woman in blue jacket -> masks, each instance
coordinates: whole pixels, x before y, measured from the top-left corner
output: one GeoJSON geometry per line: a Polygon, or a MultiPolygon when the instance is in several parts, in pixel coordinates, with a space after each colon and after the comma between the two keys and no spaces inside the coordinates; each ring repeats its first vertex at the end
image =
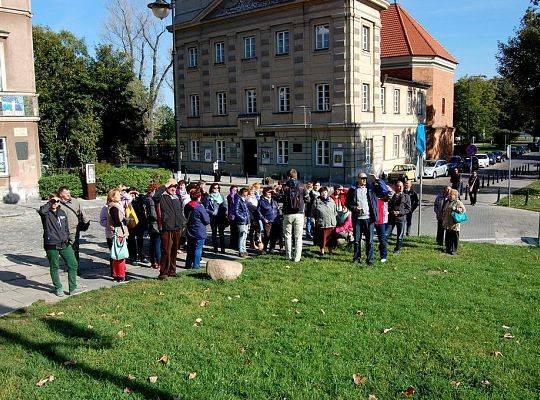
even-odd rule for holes
{"type": "Polygon", "coordinates": [[[202,256],[203,247],[207,237],[206,226],[210,224],[210,218],[205,208],[200,202],[202,194],[200,189],[192,189],[190,192],[191,201],[184,207],[184,214],[187,220],[187,244],[186,267],[187,268],[199,269],[202,256]]]}
{"type": "Polygon", "coordinates": [[[250,191],[246,188],[242,188],[238,193],[235,198],[234,203],[235,218],[235,222],[238,228],[239,236],[238,241],[239,257],[243,258],[247,258],[248,256],[246,245],[247,238],[250,224],[250,214],[247,203],[247,199],[250,191]]]}
{"type": "Polygon", "coordinates": [[[273,252],[277,241],[279,240],[281,233],[280,225],[274,222],[279,218],[279,211],[278,204],[272,197],[274,190],[270,187],[265,187],[262,192],[262,196],[259,200],[257,209],[259,216],[259,218],[263,225],[263,242],[264,246],[263,253],[269,252],[273,252]]]}
{"type": "Polygon", "coordinates": [[[225,252],[225,246],[224,231],[228,224],[227,211],[227,205],[224,198],[220,193],[220,187],[218,183],[213,183],[210,187],[209,194],[204,199],[204,205],[206,210],[210,217],[210,223],[212,234],[212,241],[214,253],[218,253],[218,232],[219,234],[219,247],[223,255],[225,252]]]}

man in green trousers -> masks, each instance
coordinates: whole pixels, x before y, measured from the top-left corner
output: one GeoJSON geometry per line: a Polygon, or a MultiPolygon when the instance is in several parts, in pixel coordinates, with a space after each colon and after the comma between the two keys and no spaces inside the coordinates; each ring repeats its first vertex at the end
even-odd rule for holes
{"type": "Polygon", "coordinates": [[[69,243],[70,234],[67,215],[61,208],[60,203],[60,199],[55,192],[49,196],[49,201],[37,210],[41,217],[43,228],[44,247],[50,266],[50,272],[52,281],[55,288],[55,294],[59,297],[65,296],[59,274],[59,261],[61,255],[68,267],[69,294],[72,295],[82,292],[77,287],[77,274],[78,264],[73,249],[69,243]]]}

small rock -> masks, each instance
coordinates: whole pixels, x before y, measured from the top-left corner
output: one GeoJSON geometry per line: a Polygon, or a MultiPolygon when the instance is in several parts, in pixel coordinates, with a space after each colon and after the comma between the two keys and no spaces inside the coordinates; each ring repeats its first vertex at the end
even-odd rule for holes
{"type": "Polygon", "coordinates": [[[236,279],[240,276],[243,271],[243,267],[241,263],[234,261],[216,259],[212,259],[207,262],[207,272],[213,280],[219,280],[232,281],[236,279]]]}

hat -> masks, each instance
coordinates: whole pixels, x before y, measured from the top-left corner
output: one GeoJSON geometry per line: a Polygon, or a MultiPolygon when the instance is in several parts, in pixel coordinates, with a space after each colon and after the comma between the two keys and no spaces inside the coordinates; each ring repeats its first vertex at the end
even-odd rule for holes
{"type": "Polygon", "coordinates": [[[173,186],[177,186],[177,181],[173,178],[172,178],[166,183],[166,187],[169,188],[173,186]]]}

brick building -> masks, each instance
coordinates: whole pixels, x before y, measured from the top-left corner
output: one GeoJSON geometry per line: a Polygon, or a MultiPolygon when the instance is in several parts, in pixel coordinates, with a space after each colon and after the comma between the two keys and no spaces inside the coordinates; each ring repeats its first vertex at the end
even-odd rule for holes
{"type": "Polygon", "coordinates": [[[426,98],[436,81],[416,76],[407,76],[382,72],[381,13],[392,7],[386,0],[327,0],[191,1],[177,2],[177,16],[175,21],[177,58],[176,104],[181,126],[179,130],[183,150],[182,159],[189,172],[211,171],[213,161],[219,160],[221,170],[234,173],[267,176],[281,173],[294,166],[307,178],[348,182],[361,170],[379,172],[390,169],[397,163],[416,162],[415,135],[418,124],[426,122],[426,98]]]}
{"type": "Polygon", "coordinates": [[[24,201],[27,197],[38,197],[38,180],[40,176],[40,165],[38,129],[38,108],[34,72],[32,32],[32,15],[30,9],[30,0],[0,0],[0,196],[6,200],[10,197],[24,201]],[[9,192],[16,195],[4,198],[9,192]]]}

